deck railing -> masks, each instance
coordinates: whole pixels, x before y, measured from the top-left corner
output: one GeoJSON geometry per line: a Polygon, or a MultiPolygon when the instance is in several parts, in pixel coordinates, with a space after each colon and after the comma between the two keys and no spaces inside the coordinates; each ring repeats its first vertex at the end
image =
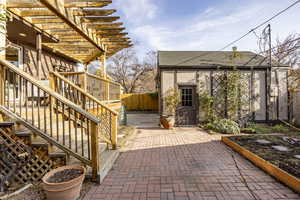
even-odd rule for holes
{"type": "Polygon", "coordinates": [[[25,126],[33,131],[48,142],[81,161],[86,164],[92,167],[93,173],[93,177],[96,179],[98,175],[99,165],[99,139],[98,134],[100,127],[100,120],[88,112],[61,95],[46,87],[34,78],[13,65],[6,61],[0,60],[0,110],[4,113],[13,117],[21,121],[25,126]]]}
{"type": "Polygon", "coordinates": [[[117,121],[118,117],[118,113],[103,104],[95,97],[88,93],[65,77],[60,74],[56,72],[50,72],[50,84],[52,88],[58,93],[71,101],[79,106],[86,111],[96,116],[100,121],[99,128],[100,126],[100,133],[99,137],[105,142],[112,145],[113,149],[116,149],[117,141],[117,128],[118,124],[117,121]]]}
{"type": "Polygon", "coordinates": [[[90,94],[95,97],[100,101],[104,102],[109,101],[120,101],[121,93],[121,85],[113,81],[102,78],[98,76],[83,72],[60,72],[59,74],[63,75],[66,78],[70,81],[74,83],[74,84],[90,94]]]}

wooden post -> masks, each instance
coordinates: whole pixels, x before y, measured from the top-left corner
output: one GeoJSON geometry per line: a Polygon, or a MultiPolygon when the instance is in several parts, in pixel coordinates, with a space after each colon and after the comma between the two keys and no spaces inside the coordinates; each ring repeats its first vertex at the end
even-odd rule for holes
{"type": "Polygon", "coordinates": [[[4,105],[5,101],[5,87],[4,89],[5,85],[5,67],[1,65],[0,68],[0,105],[4,105]]]}
{"type": "Polygon", "coordinates": [[[87,92],[87,74],[85,74],[88,72],[85,72],[85,73],[80,75],[80,84],[82,89],[86,92],[87,92]]]}
{"type": "MultiPolygon", "coordinates": [[[[54,74],[51,72],[49,74],[49,84],[50,88],[56,92],[57,91],[56,86],[54,74]]],[[[50,105],[50,112],[54,111],[54,105],[56,102],[55,103],[55,98],[51,96],[49,97],[50,105]]]]}
{"type": "Polygon", "coordinates": [[[37,79],[40,80],[41,80],[41,70],[42,66],[41,62],[42,54],[42,37],[41,33],[37,33],[36,38],[36,49],[37,53],[36,57],[37,69],[37,79]]]}
{"type": "Polygon", "coordinates": [[[106,79],[107,79],[107,74],[106,59],[106,54],[104,51],[104,54],[100,57],[100,61],[99,62],[101,63],[103,71],[103,78],[106,79]]]}
{"type": "Polygon", "coordinates": [[[111,126],[112,130],[111,134],[112,141],[112,147],[115,151],[117,148],[117,141],[118,125],[118,115],[113,115],[112,118],[112,123],[111,121],[112,127],[111,126]]]}
{"type": "MultiPolygon", "coordinates": [[[[0,105],[4,105],[5,103],[5,67],[1,65],[0,66],[0,105]]],[[[1,112],[0,115],[0,122],[3,122],[4,120],[4,116],[2,116],[1,112]]]]}
{"type": "MultiPolygon", "coordinates": [[[[1,30],[0,37],[0,58],[1,60],[5,60],[6,58],[6,20],[1,20],[0,23],[1,28],[0,32],[1,30]]],[[[0,0],[0,14],[5,15],[6,15],[6,0],[0,0]]]]}
{"type": "MultiPolygon", "coordinates": [[[[5,20],[1,20],[0,22],[1,30],[2,28],[0,35],[0,58],[1,60],[5,60],[6,58],[6,22],[5,20]]],[[[0,65],[0,105],[4,105],[5,99],[5,91],[4,87],[5,79],[5,67],[0,65]]],[[[2,14],[6,15],[6,0],[0,0],[0,14],[2,14]]],[[[0,121],[3,121],[3,117],[0,113],[0,121]]]]}
{"type": "Polygon", "coordinates": [[[92,171],[92,177],[93,181],[100,182],[99,172],[100,166],[100,162],[99,145],[99,140],[98,135],[99,133],[98,124],[91,122],[91,128],[90,126],[91,133],[90,131],[91,139],[91,153],[92,171]]]}
{"type": "Polygon", "coordinates": [[[107,81],[105,81],[105,84],[106,88],[105,86],[106,96],[106,100],[109,101],[110,99],[110,83],[107,81]]]}
{"type": "Polygon", "coordinates": [[[49,74],[49,84],[51,89],[55,91],[56,91],[56,87],[54,74],[51,72],[49,74]]]}

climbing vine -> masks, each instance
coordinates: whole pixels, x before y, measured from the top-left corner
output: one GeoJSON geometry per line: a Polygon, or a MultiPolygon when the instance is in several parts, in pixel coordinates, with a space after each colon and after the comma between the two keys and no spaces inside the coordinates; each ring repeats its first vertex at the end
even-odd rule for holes
{"type": "Polygon", "coordinates": [[[251,108],[245,109],[245,108],[249,107],[249,99],[243,98],[241,97],[249,92],[249,84],[250,84],[247,80],[249,80],[249,74],[245,73],[241,73],[238,69],[233,71],[219,73],[221,72],[214,73],[212,78],[218,83],[218,87],[214,88],[214,93],[212,96],[207,90],[203,89],[204,87],[204,83],[200,84],[201,91],[199,95],[200,105],[201,110],[203,111],[205,116],[205,120],[210,122],[224,118],[226,118],[235,121],[239,119],[241,113],[245,110],[249,110],[251,108]],[[244,81],[246,80],[246,83],[244,81]]]}

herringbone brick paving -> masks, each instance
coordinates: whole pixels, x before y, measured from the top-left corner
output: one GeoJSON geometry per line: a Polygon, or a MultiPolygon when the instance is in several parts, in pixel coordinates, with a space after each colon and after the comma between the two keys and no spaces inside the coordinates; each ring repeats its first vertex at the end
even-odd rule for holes
{"type": "Polygon", "coordinates": [[[298,195],[268,175],[237,154],[233,152],[220,142],[220,137],[210,135],[195,128],[179,128],[175,130],[167,130],[151,128],[145,128],[139,130],[137,137],[132,140],[126,151],[122,153],[115,164],[113,169],[101,185],[93,187],[85,197],[86,200],[112,200],[116,199],[127,200],[226,200],[245,200],[256,199],[263,200],[300,199],[298,195]],[[232,157],[233,153],[242,174],[248,183],[248,187],[244,183],[232,157]]]}

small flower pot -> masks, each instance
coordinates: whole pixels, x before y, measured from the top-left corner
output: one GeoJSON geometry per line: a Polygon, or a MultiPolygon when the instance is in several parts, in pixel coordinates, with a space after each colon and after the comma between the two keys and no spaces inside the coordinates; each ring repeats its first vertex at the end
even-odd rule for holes
{"type": "Polygon", "coordinates": [[[175,123],[175,116],[161,116],[160,118],[160,122],[162,126],[166,129],[172,129],[174,127],[175,123]]]}
{"type": "Polygon", "coordinates": [[[43,188],[46,194],[48,200],[75,200],[79,198],[80,194],[81,187],[85,177],[86,169],[83,167],[78,165],[74,165],[72,166],[68,166],[60,167],[56,169],[52,170],[45,175],[42,180],[43,182],[43,188]],[[70,176],[70,179],[64,182],[62,182],[63,178],[60,180],[54,181],[50,179],[52,179],[59,174],[63,176],[64,173],[68,171],[70,174],[72,170],[77,173],[73,179],[71,174],[70,176]],[[78,174],[81,170],[82,174],[78,174]]]}

